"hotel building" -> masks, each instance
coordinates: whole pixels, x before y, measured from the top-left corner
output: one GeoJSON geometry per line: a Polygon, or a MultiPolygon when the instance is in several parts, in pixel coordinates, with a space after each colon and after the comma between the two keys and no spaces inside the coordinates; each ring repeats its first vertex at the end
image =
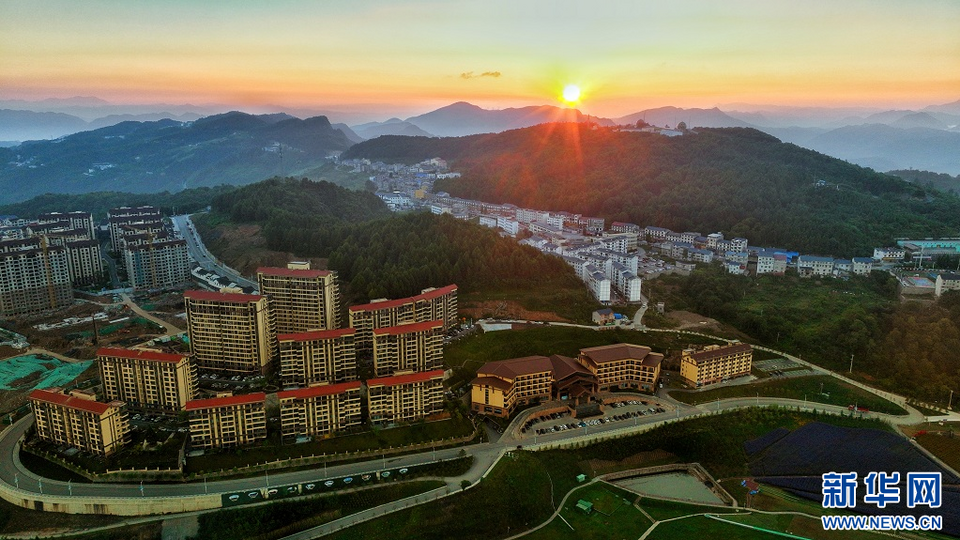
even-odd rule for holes
{"type": "Polygon", "coordinates": [[[104,403],[95,401],[91,395],[75,391],[69,395],[62,393],[57,387],[48,389],[36,389],[30,393],[29,398],[35,417],[37,435],[42,440],[75,447],[83,451],[102,456],[110,455],[129,441],[129,426],[123,402],[104,403]]]}
{"type": "Polygon", "coordinates": [[[282,435],[284,439],[330,435],[361,424],[361,381],[353,381],[339,384],[315,386],[278,392],[277,396],[279,401],[282,435]]]}
{"type": "Polygon", "coordinates": [[[287,268],[275,268],[263,267],[256,270],[260,293],[268,298],[272,309],[275,313],[277,332],[281,334],[298,333],[320,330],[332,330],[340,327],[340,297],[336,273],[324,270],[310,270],[310,263],[290,263],[287,268]]]}
{"type": "Polygon", "coordinates": [[[265,296],[193,290],[184,292],[188,331],[192,353],[199,367],[226,373],[243,374],[263,374],[268,371],[275,356],[276,344],[273,318],[265,296]]]}
{"type": "Polygon", "coordinates": [[[124,401],[130,408],[136,408],[152,413],[174,414],[183,410],[187,401],[193,399],[197,386],[197,377],[195,368],[187,355],[170,354],[147,350],[108,348],[102,348],[97,351],[98,365],[105,397],[109,400],[124,401]]]}
{"type": "Polygon", "coordinates": [[[442,367],[444,328],[443,320],[438,320],[377,329],[373,330],[374,369],[378,377],[386,377],[402,371],[428,371],[442,367]]]}
{"type": "Polygon", "coordinates": [[[357,350],[370,350],[373,346],[373,330],[411,323],[418,323],[438,320],[443,321],[444,331],[456,325],[458,316],[456,285],[449,285],[445,287],[424,289],[420,295],[396,300],[380,299],[367,304],[351,306],[349,310],[350,327],[357,329],[357,350]]]}
{"type": "Polygon", "coordinates": [[[414,421],[441,411],[443,407],[443,370],[437,370],[366,380],[368,412],[371,422],[384,424],[414,421]]]}
{"type": "Polygon", "coordinates": [[[614,344],[603,346],[581,349],[577,361],[596,377],[598,390],[623,389],[637,389],[653,392],[660,373],[660,365],[663,360],[663,354],[651,352],[651,348],[630,344],[614,344]]]}
{"type": "Polygon", "coordinates": [[[198,448],[223,448],[249,444],[266,438],[267,434],[265,410],[266,395],[261,393],[187,401],[185,409],[189,414],[191,446],[198,448]]]}
{"type": "Polygon", "coordinates": [[[354,343],[355,329],[342,329],[278,335],[280,370],[281,380],[285,386],[308,386],[315,383],[333,383],[350,381],[356,379],[356,356],[354,343]]]}
{"type": "Polygon", "coordinates": [[[689,349],[682,351],[680,376],[692,385],[701,386],[716,383],[728,379],[749,374],[752,366],[752,347],[748,344],[735,344],[725,346],[711,345],[700,351],[689,349]]]}
{"type": "Polygon", "coordinates": [[[576,404],[587,399],[597,391],[597,377],[574,359],[558,355],[548,356],[531,356],[487,363],[478,370],[477,377],[471,382],[471,409],[476,412],[495,416],[508,417],[517,407],[545,400],[558,399],[576,404]]]}

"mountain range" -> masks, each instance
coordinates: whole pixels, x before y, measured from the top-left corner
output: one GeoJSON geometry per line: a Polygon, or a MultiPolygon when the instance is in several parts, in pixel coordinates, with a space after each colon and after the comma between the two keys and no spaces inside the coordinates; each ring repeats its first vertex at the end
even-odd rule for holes
{"type": "Polygon", "coordinates": [[[895,237],[919,234],[924,236],[955,235],[960,225],[960,198],[925,189],[926,182],[915,184],[778,140],[754,128],[697,128],[678,136],[569,123],[543,125],[499,133],[445,138],[384,136],[352,146],[342,157],[414,162],[433,156],[452,162],[462,177],[437,180],[433,189],[464,198],[556,211],[567,211],[641,224],[656,224],[676,230],[708,233],[718,229],[730,236],[744,236],[759,245],[777,246],[825,255],[870,255],[873,247],[891,242],[895,237]]]}
{"type": "Polygon", "coordinates": [[[46,192],[77,193],[112,190],[145,193],[180,190],[189,187],[252,183],[276,175],[301,174],[329,163],[329,157],[350,147],[353,143],[343,131],[334,128],[326,117],[320,116],[302,120],[283,113],[267,115],[252,115],[240,112],[232,112],[185,122],[166,119],[146,122],[125,121],[112,126],[78,133],[50,141],[30,141],[11,148],[0,148],[0,203],[20,201],[46,192]]]}

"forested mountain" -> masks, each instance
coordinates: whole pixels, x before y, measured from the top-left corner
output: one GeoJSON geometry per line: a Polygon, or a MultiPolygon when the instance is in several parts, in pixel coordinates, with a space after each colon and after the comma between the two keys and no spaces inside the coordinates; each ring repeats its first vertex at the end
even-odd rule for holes
{"type": "Polygon", "coordinates": [[[193,213],[208,207],[216,196],[237,189],[233,186],[222,185],[214,187],[193,188],[173,193],[166,192],[146,194],[138,194],[119,192],[97,192],[71,195],[50,193],[38,196],[22,202],[0,206],[0,215],[14,215],[25,218],[33,218],[45,212],[82,211],[92,212],[97,220],[104,219],[110,209],[122,206],[141,206],[148,205],[157,207],[166,215],[193,213]]]}
{"type": "Polygon", "coordinates": [[[437,216],[427,213],[394,216],[373,193],[348,190],[327,182],[275,178],[240,188],[214,198],[211,217],[212,222],[254,223],[260,225],[268,248],[280,252],[292,252],[298,256],[328,258],[330,268],[338,271],[341,279],[348,283],[349,302],[365,302],[373,298],[411,296],[428,286],[456,283],[466,291],[494,290],[502,286],[529,287],[534,282],[558,289],[568,288],[586,294],[571,268],[558,258],[545,255],[536,250],[500,236],[494,231],[445,216],[437,216]]]}
{"type": "Polygon", "coordinates": [[[151,122],[126,122],[100,129],[78,133],[53,141],[31,141],[12,148],[0,149],[0,202],[16,202],[45,192],[74,193],[114,190],[142,193],[181,190],[185,188],[226,184],[246,184],[277,174],[300,174],[326,163],[330,154],[347,148],[353,143],[340,131],[333,128],[324,116],[302,120],[283,114],[259,116],[236,112],[202,118],[191,123],[166,120],[151,122]]]}
{"type": "Polygon", "coordinates": [[[955,235],[960,227],[960,199],[789,144],[755,130],[742,128],[700,129],[676,138],[573,124],[550,124],[501,133],[457,138],[422,138],[384,137],[355,145],[344,155],[375,159],[416,161],[437,156],[451,161],[463,177],[438,181],[434,189],[464,197],[550,210],[564,210],[646,225],[657,225],[680,231],[723,232],[729,236],[745,236],[755,245],[778,246],[826,255],[851,256],[870,254],[873,247],[891,242],[894,237],[955,235]]]}
{"type": "Polygon", "coordinates": [[[578,110],[548,105],[511,108],[496,110],[485,109],[466,102],[458,102],[427,113],[406,119],[407,122],[431,134],[441,136],[460,136],[484,133],[490,133],[554,122],[595,122],[608,125],[612,124],[611,120],[585,116],[578,110]]]}

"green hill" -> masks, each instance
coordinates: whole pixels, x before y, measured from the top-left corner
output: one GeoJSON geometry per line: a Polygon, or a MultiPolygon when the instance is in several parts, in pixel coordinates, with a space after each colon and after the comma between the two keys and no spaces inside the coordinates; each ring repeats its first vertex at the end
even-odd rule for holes
{"type": "Polygon", "coordinates": [[[125,191],[140,193],[182,190],[188,188],[228,184],[243,185],[275,175],[304,175],[327,163],[331,153],[345,150],[352,144],[342,132],[332,127],[324,116],[302,120],[285,115],[254,115],[232,112],[188,122],[165,120],[149,122],[125,122],[109,127],[78,133],[51,141],[31,141],[0,151],[0,203],[21,201],[43,193],[81,193],[101,191],[125,191]]]}
{"type": "Polygon", "coordinates": [[[550,124],[500,133],[455,138],[383,137],[355,145],[344,156],[396,161],[415,161],[437,156],[451,161],[463,177],[437,181],[436,188],[457,196],[557,211],[563,210],[682,231],[723,232],[729,236],[745,236],[755,245],[772,245],[825,255],[848,256],[864,255],[897,237],[955,235],[960,227],[960,199],[780,141],[773,137],[748,128],[699,129],[674,137],[573,124],[550,124]]]}

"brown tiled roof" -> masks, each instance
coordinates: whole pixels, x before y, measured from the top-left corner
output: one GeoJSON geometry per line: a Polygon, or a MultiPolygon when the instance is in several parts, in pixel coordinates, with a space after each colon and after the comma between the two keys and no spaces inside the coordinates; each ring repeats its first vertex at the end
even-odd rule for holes
{"type": "Polygon", "coordinates": [[[432,300],[457,290],[457,285],[452,284],[418,295],[410,297],[358,305],[350,306],[349,311],[353,312],[368,311],[382,309],[392,308],[425,300],[432,300]]]}
{"type": "Polygon", "coordinates": [[[128,359],[141,359],[174,363],[178,363],[189,355],[181,354],[171,354],[154,351],[137,349],[109,348],[104,347],[97,350],[97,357],[116,357],[128,359]]]}
{"type": "Polygon", "coordinates": [[[400,375],[371,379],[366,381],[367,387],[378,386],[392,386],[420,382],[424,382],[443,377],[444,372],[441,368],[436,370],[400,375]]]}
{"type": "Polygon", "coordinates": [[[559,355],[553,355],[549,357],[553,368],[554,379],[560,381],[572,375],[577,374],[588,376],[593,376],[590,371],[575,360],[575,359],[559,355]]]}
{"type": "Polygon", "coordinates": [[[581,349],[581,353],[589,358],[595,363],[600,364],[627,359],[644,360],[651,352],[650,347],[622,343],[581,349]]]}
{"type": "Polygon", "coordinates": [[[691,357],[698,362],[709,361],[723,356],[745,352],[752,350],[751,345],[742,343],[739,344],[724,346],[717,349],[701,351],[691,354],[691,357]]]}
{"type": "Polygon", "coordinates": [[[537,373],[550,372],[553,370],[553,365],[550,359],[544,356],[530,356],[493,362],[489,362],[481,367],[478,371],[478,377],[482,377],[485,375],[494,375],[506,379],[512,380],[519,376],[537,373]]]}
{"type": "Polygon", "coordinates": [[[483,385],[495,388],[505,392],[509,391],[512,385],[504,380],[494,377],[477,377],[470,383],[473,385],[483,385]]]}
{"type": "Polygon", "coordinates": [[[664,354],[651,352],[643,359],[642,365],[648,367],[654,367],[658,366],[664,360],[664,354]]]}

